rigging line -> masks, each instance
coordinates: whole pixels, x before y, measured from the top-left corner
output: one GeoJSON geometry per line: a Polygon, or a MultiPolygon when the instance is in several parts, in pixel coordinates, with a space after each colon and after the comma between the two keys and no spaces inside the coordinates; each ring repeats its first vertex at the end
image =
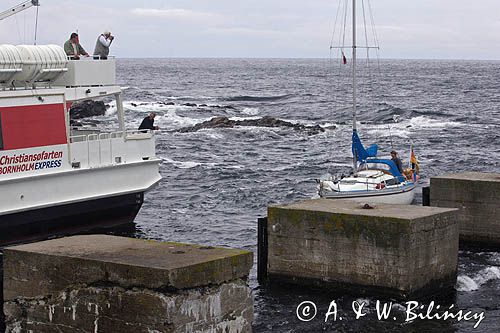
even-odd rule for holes
{"type": "Polygon", "coordinates": [[[340,11],[342,0],[339,0],[337,13],[336,16],[334,23],[332,36],[330,44],[330,48],[334,47],[333,46],[335,36],[337,25],[338,19],[340,15],[341,9],[340,11]]]}
{"type": "Polygon", "coordinates": [[[19,23],[17,17],[17,15],[14,15],[14,18],[16,22],[16,26],[18,34],[19,42],[22,42],[22,38],[20,30],[19,23]]]}
{"type": "MultiPolygon", "coordinates": [[[[330,55],[332,58],[332,54],[338,59],[343,48],[334,48],[332,47],[337,37],[337,30],[338,32],[338,45],[343,45],[341,40],[345,40],[345,31],[347,11],[347,0],[339,0],[336,18],[334,28],[334,32],[332,35],[332,40],[330,46],[330,55]],[[341,29],[343,26],[343,32],[341,29]]],[[[335,67],[331,58],[332,64],[331,65],[332,81],[331,88],[330,86],[332,100],[331,119],[334,120],[335,111],[339,106],[340,104],[334,96],[336,91],[342,86],[340,81],[341,79],[342,61],[338,61],[338,75],[334,80],[335,72],[335,67]]],[[[333,156],[335,147],[333,145],[329,145],[329,156],[333,156]]],[[[333,167],[333,158],[328,167],[328,172],[331,172],[333,167]]]]}
{"type": "MultiPolygon", "coordinates": [[[[365,9],[365,0],[363,0],[361,1],[362,5],[363,21],[364,26],[365,40],[366,45],[369,46],[369,42],[368,38],[366,18],[365,9]]],[[[369,48],[366,48],[367,58],[367,64],[369,67],[369,48]]]]}
{"type": "MultiPolygon", "coordinates": [[[[346,27],[347,23],[348,5],[348,0],[343,1],[344,6],[343,11],[344,13],[343,18],[342,29],[342,34],[339,34],[339,45],[341,45],[341,46],[340,50],[342,54],[346,54],[344,52],[345,41],[346,27]]],[[[341,76],[343,63],[340,61],[338,62],[339,70],[339,83],[342,78],[341,76]]]]}
{"type": "MultiPolygon", "coordinates": [[[[365,7],[365,1],[361,0],[362,9],[363,23],[365,42],[366,45],[369,46],[367,30],[366,18],[365,7]]],[[[369,50],[367,47],[366,52],[366,66],[368,82],[369,86],[371,83],[371,78],[370,63],[369,54],[369,50]]],[[[366,88],[366,94],[370,103],[370,101],[372,102],[373,100],[370,95],[370,90],[368,86],[366,88]]]]}
{"type": "MultiPolygon", "coordinates": [[[[346,12],[347,4],[346,5],[347,0],[342,0],[341,2],[340,0],[339,14],[344,14],[340,16],[341,18],[342,31],[339,31],[339,37],[338,35],[339,40],[338,45],[342,45],[341,46],[340,48],[336,50],[336,56],[340,56],[340,50],[342,53],[343,47],[343,41],[345,38],[346,14],[347,16],[346,12]]],[[[338,63],[338,74],[337,85],[340,86],[342,68],[342,63],[340,60],[338,63]]],[[[334,87],[332,84],[332,96],[333,96],[335,92],[334,87]]],[[[332,69],[333,71],[333,66],[332,69]]]]}
{"type": "MultiPolygon", "coordinates": [[[[341,41],[342,50],[343,52],[343,48],[345,44],[346,25],[347,23],[347,11],[348,13],[347,7],[349,6],[345,5],[344,15],[343,26],[342,43],[341,41]]],[[[347,0],[345,3],[347,4],[347,0]]]]}
{"type": "Polygon", "coordinates": [[[374,38],[375,45],[379,46],[378,36],[375,28],[375,24],[373,12],[370,0],[367,0],[368,5],[371,19],[372,25],[373,34],[374,38]]]}
{"type": "Polygon", "coordinates": [[[23,25],[24,25],[23,30],[23,43],[26,44],[26,11],[24,11],[23,16],[24,20],[23,25]]]}
{"type": "Polygon", "coordinates": [[[379,75],[381,74],[380,61],[380,54],[379,47],[378,49],[379,43],[377,33],[375,26],[375,24],[373,12],[370,0],[367,0],[369,11],[371,19],[371,24],[374,41],[375,42],[375,46],[377,46],[376,54],[377,56],[377,63],[379,75]]]}
{"type": "MultiPolygon", "coordinates": [[[[337,31],[337,27],[339,31],[339,37],[340,35],[340,20],[342,20],[342,11],[343,13],[342,7],[345,0],[339,0],[335,22],[330,47],[330,61],[331,85],[330,87],[331,91],[332,104],[331,105],[331,119],[333,120],[335,114],[335,110],[338,106],[334,97],[335,90],[335,86],[333,83],[335,82],[338,87],[340,78],[334,79],[335,73],[334,65],[333,60],[333,56],[337,57],[339,53],[339,50],[334,50],[332,47],[335,41],[337,31]]],[[[333,145],[329,145],[330,147],[329,152],[329,156],[332,156],[334,148],[333,145]]],[[[329,165],[329,173],[332,165],[329,165]]],[[[340,75],[340,68],[339,73],[340,75]]]]}
{"type": "Polygon", "coordinates": [[[38,24],[39,10],[39,6],[36,6],[36,15],[35,24],[34,41],[34,45],[38,44],[37,43],[37,30],[38,24]]]}
{"type": "MultiPolygon", "coordinates": [[[[341,12],[342,0],[338,0],[338,7],[334,22],[333,31],[330,44],[330,56],[328,66],[331,77],[331,81],[333,82],[334,73],[333,64],[333,55],[334,57],[333,50],[333,46],[335,38],[337,27],[338,22],[341,12]]],[[[331,86],[332,92],[331,96],[333,97],[334,89],[333,83],[331,86]]],[[[335,106],[333,102],[332,105],[332,113],[333,113],[335,106]]]]}

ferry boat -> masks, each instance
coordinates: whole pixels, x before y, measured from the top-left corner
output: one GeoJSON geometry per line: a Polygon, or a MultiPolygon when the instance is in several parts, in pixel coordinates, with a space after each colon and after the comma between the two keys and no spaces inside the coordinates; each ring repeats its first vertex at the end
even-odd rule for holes
{"type": "Polygon", "coordinates": [[[121,88],[116,84],[116,60],[110,57],[106,60],[95,60],[91,58],[79,60],[69,60],[61,47],[54,45],[0,45],[0,244],[6,244],[19,237],[37,237],[60,229],[118,225],[133,221],[143,202],[145,192],[154,187],[160,180],[159,166],[160,160],[155,153],[155,132],[150,130],[129,130],[125,127],[121,88]],[[70,106],[75,102],[113,97],[116,101],[117,126],[115,130],[107,130],[74,128],[70,126],[70,106]]]}

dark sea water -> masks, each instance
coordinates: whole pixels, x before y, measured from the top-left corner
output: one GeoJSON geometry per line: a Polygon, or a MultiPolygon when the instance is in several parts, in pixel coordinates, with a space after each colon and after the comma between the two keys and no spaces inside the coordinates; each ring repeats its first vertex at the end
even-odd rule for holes
{"type": "MultiPolygon", "coordinates": [[[[327,173],[347,171],[350,165],[351,84],[347,75],[350,66],[340,67],[329,60],[166,59],[130,60],[119,60],[119,82],[124,86],[128,125],[134,128],[149,111],[157,112],[156,122],[163,130],[157,137],[158,156],[164,161],[159,168],[164,180],[147,195],[145,203],[136,220],[138,237],[169,241],[206,244],[256,250],[256,219],[266,215],[267,205],[317,197],[315,179],[327,173]],[[236,119],[270,116],[293,122],[331,127],[321,134],[313,135],[287,128],[244,127],[229,129],[210,129],[192,133],[177,133],[171,130],[193,125],[215,116],[225,116],[236,119]],[[178,106],[184,103],[207,104],[201,107],[178,106]],[[176,106],[165,106],[161,102],[174,102],[176,106]]],[[[396,60],[382,60],[379,67],[361,66],[358,104],[361,136],[365,143],[378,142],[382,153],[388,154],[392,147],[401,152],[404,159],[411,141],[421,162],[423,179],[443,173],[467,170],[497,172],[500,165],[500,94],[498,89],[500,62],[396,60]]],[[[376,299],[364,296],[370,314],[356,321],[350,305],[360,297],[346,295],[341,290],[313,291],[298,287],[272,288],[258,285],[255,269],[250,276],[255,295],[255,332],[401,332],[500,332],[500,253],[461,250],[459,260],[459,274],[456,293],[445,299],[436,299],[436,303],[476,312],[484,312],[485,319],[473,330],[474,321],[417,320],[405,323],[404,304],[396,305],[397,320],[378,321],[375,316],[376,299]],[[296,306],[304,300],[314,301],[318,307],[318,317],[310,322],[300,322],[295,315],[296,306]],[[323,322],[330,300],[336,300],[345,320],[323,322]]]]}
{"type": "MultiPolygon", "coordinates": [[[[156,124],[163,129],[157,136],[157,154],[163,161],[159,168],[164,180],[146,196],[145,202],[136,220],[137,228],[134,237],[240,248],[256,251],[257,218],[265,216],[268,205],[317,197],[315,179],[329,173],[347,172],[350,166],[351,85],[347,75],[350,66],[340,67],[329,60],[245,59],[128,59],[118,61],[119,82],[124,88],[127,127],[136,128],[149,111],[157,112],[156,124]],[[237,120],[270,116],[297,123],[327,127],[324,133],[313,135],[287,128],[244,127],[228,129],[211,129],[190,133],[179,133],[174,130],[207,120],[215,116],[226,116],[237,120]],[[185,103],[204,104],[208,106],[180,106],[185,103]]],[[[406,159],[411,141],[420,160],[423,179],[444,173],[468,170],[497,172],[500,165],[500,94],[498,89],[500,62],[399,60],[382,60],[379,68],[361,66],[358,105],[361,137],[365,143],[378,142],[382,156],[394,148],[406,159]]],[[[447,298],[435,299],[438,303],[467,311],[484,312],[485,318],[477,329],[473,329],[474,321],[417,320],[405,323],[403,302],[394,307],[397,320],[378,321],[375,316],[376,298],[346,295],[342,290],[316,291],[298,287],[275,287],[259,286],[254,268],[251,273],[250,283],[255,295],[254,332],[500,332],[500,252],[461,250],[459,258],[459,275],[455,293],[447,298]],[[318,317],[309,322],[300,322],[294,313],[298,304],[306,300],[313,301],[318,305],[318,317]],[[344,320],[324,322],[324,316],[331,300],[336,300],[344,320]],[[353,300],[368,302],[369,315],[356,320],[350,308],[353,300]]],[[[106,115],[95,119],[112,127],[115,117],[113,106],[106,115]]]]}

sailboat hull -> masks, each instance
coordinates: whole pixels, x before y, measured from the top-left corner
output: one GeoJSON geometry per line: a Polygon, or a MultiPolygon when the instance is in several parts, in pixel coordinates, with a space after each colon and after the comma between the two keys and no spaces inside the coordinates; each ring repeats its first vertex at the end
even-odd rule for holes
{"type": "Polygon", "coordinates": [[[333,191],[321,194],[321,197],[329,199],[346,199],[366,203],[380,203],[409,205],[414,201],[416,184],[401,188],[395,189],[389,189],[361,191],[343,191],[341,192],[333,191]]]}

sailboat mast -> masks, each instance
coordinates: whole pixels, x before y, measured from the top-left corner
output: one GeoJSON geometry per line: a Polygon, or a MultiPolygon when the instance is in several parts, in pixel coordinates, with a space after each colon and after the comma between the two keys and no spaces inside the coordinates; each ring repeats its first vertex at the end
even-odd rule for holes
{"type": "Polygon", "coordinates": [[[353,4],[352,13],[353,11],[353,16],[352,21],[353,25],[352,30],[352,49],[353,47],[352,54],[352,77],[353,83],[352,81],[353,91],[353,130],[356,130],[357,126],[356,125],[357,120],[356,103],[356,0],[352,0],[353,4]]]}
{"type": "MultiPolygon", "coordinates": [[[[352,12],[352,21],[353,25],[352,30],[352,49],[353,47],[352,54],[352,76],[353,98],[353,132],[357,131],[356,102],[356,0],[352,0],[353,5],[352,12]]],[[[357,156],[356,152],[353,152],[353,171],[356,175],[357,169],[357,156]]]]}

